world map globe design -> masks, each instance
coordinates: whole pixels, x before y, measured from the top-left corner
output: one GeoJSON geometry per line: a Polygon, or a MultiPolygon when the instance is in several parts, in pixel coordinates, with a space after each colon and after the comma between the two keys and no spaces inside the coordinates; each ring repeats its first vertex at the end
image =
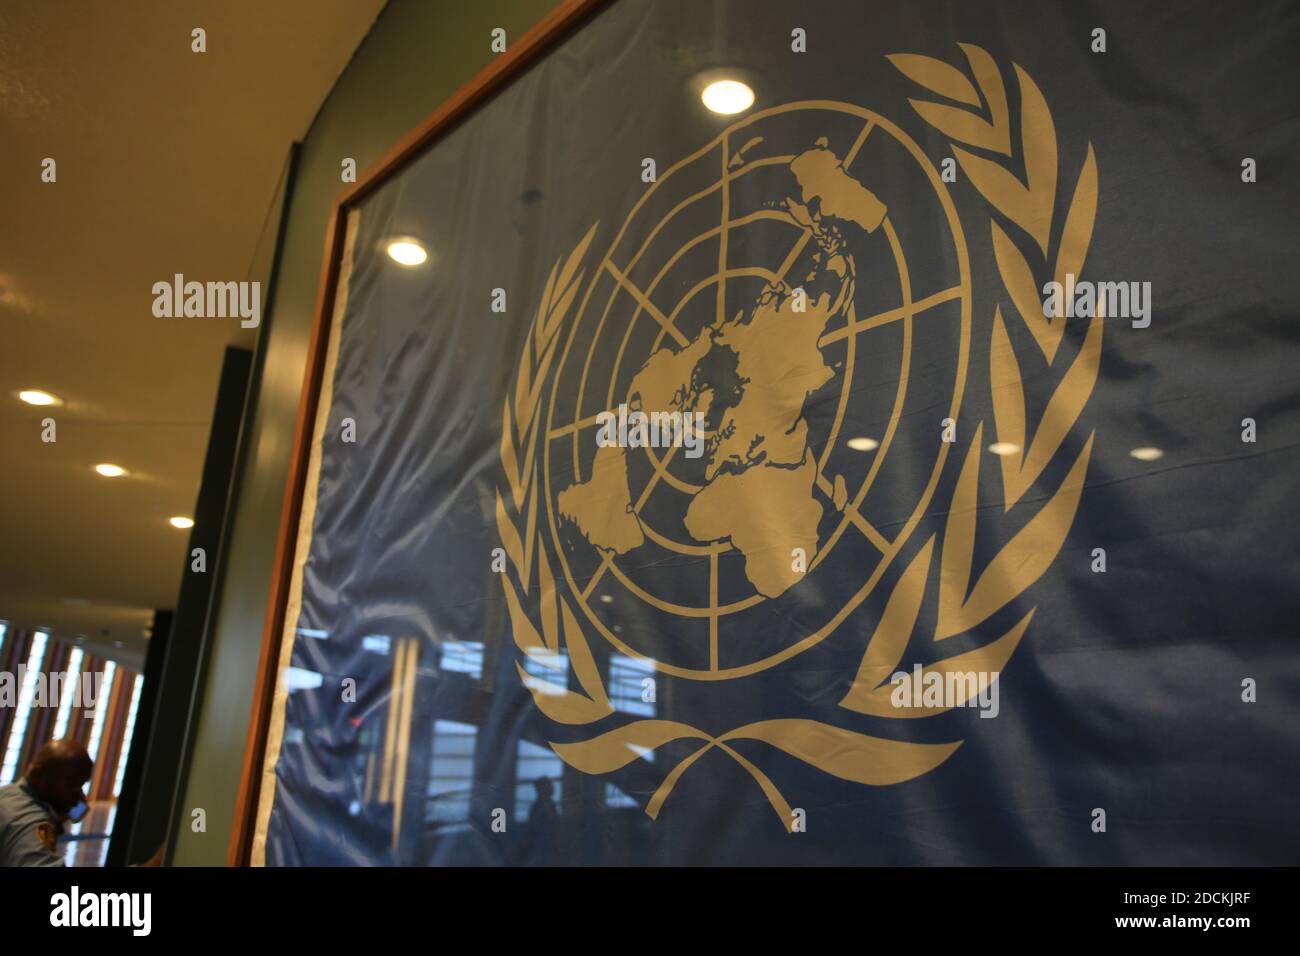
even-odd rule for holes
{"type": "Polygon", "coordinates": [[[969,267],[956,213],[936,171],[913,141],[882,116],[849,104],[821,102],[779,106],[747,117],[649,184],[590,281],[567,334],[551,387],[542,450],[549,527],[568,585],[587,619],[614,647],[680,676],[711,680],[750,674],[786,659],[823,639],[870,593],[910,533],[933,492],[946,449],[940,448],[939,414],[932,414],[932,469],[910,493],[905,520],[877,528],[865,511],[869,492],[900,431],[911,364],[912,323],[926,310],[941,310],[957,364],[946,396],[925,396],[955,420],[964,381],[970,314],[969,267]],[[598,442],[599,422],[632,412],[704,416],[703,453],[693,459],[679,446],[639,447],[598,442]],[[910,264],[890,217],[891,205],[928,202],[952,233],[910,264]],[[828,603],[815,578],[850,534],[861,539],[852,549],[854,591],[828,603]],[[883,424],[873,454],[845,450],[846,429],[864,416],[883,424]],[[800,621],[780,647],[752,636],[770,618],[773,602],[800,621]],[[925,296],[914,288],[919,271],[961,279],[925,296]],[[878,396],[875,413],[863,409],[866,393],[878,396]],[[880,155],[867,159],[873,135],[880,155]]]}

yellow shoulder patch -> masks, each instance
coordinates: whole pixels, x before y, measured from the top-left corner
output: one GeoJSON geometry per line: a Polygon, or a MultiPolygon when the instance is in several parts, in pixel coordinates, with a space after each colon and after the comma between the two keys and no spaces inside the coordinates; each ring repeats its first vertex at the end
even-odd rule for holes
{"type": "Polygon", "coordinates": [[[57,853],[57,831],[53,824],[46,822],[37,825],[36,830],[37,837],[43,846],[52,853],[57,853]]]}

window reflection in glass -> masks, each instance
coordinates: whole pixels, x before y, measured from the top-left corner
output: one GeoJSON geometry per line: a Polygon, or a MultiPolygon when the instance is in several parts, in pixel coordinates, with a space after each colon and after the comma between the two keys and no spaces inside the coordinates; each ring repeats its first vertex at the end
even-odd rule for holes
{"type": "Polygon", "coordinates": [[[652,691],[654,684],[645,682],[653,681],[655,670],[653,661],[629,656],[615,652],[610,658],[609,673],[609,694],[612,705],[618,711],[642,717],[653,717],[657,709],[652,691]]]}
{"type": "Polygon", "coordinates": [[[482,642],[474,642],[449,640],[443,643],[440,664],[440,669],[445,672],[455,672],[468,674],[476,680],[481,678],[484,646],[482,642]]]}
{"type": "Polygon", "coordinates": [[[435,720],[434,725],[430,777],[427,791],[428,801],[425,819],[427,823],[447,824],[463,822],[468,819],[473,781],[474,757],[477,728],[469,724],[447,720],[435,720]]]}

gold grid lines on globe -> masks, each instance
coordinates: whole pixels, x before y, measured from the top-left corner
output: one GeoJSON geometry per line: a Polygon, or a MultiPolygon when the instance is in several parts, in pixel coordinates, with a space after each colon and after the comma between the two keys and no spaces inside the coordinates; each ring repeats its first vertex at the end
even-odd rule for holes
{"type": "Polygon", "coordinates": [[[912,532],[932,496],[947,453],[937,423],[959,413],[970,343],[970,273],[965,239],[947,190],[921,148],[889,120],[861,107],[821,101],[790,104],[755,113],[660,173],[633,205],[570,316],[544,401],[541,486],[551,545],[580,614],[615,648],[679,676],[712,681],[743,676],[789,659],[829,635],[868,597],[912,532]],[[703,414],[705,443],[696,458],[683,447],[599,446],[598,415],[626,411],[703,414]],[[877,443],[869,452],[848,447],[853,437],[877,443]]]}

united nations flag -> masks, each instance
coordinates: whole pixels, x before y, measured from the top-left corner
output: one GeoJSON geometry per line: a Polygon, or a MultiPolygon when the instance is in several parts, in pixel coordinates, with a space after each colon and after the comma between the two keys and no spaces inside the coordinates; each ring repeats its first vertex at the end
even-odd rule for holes
{"type": "Polygon", "coordinates": [[[1285,797],[1295,780],[1296,448],[1294,277],[1281,258],[1294,244],[1294,107],[1271,75],[1294,77],[1295,12],[1270,33],[1261,14],[1206,6],[1157,26],[1130,5],[1020,12],[985,4],[894,5],[869,22],[857,3],[719,5],[618,0],[594,13],[513,83],[360,203],[347,222],[295,589],[289,671],[327,677],[283,689],[256,852],[268,862],[1114,864],[1295,862],[1285,797]],[[428,261],[405,267],[384,253],[396,236],[429,249],[428,261]],[[1250,35],[1255,56],[1207,56],[1217,37],[1250,35]],[[364,441],[333,440],[351,419],[364,441]],[[355,698],[338,700],[341,677],[355,678],[355,698]]]}

